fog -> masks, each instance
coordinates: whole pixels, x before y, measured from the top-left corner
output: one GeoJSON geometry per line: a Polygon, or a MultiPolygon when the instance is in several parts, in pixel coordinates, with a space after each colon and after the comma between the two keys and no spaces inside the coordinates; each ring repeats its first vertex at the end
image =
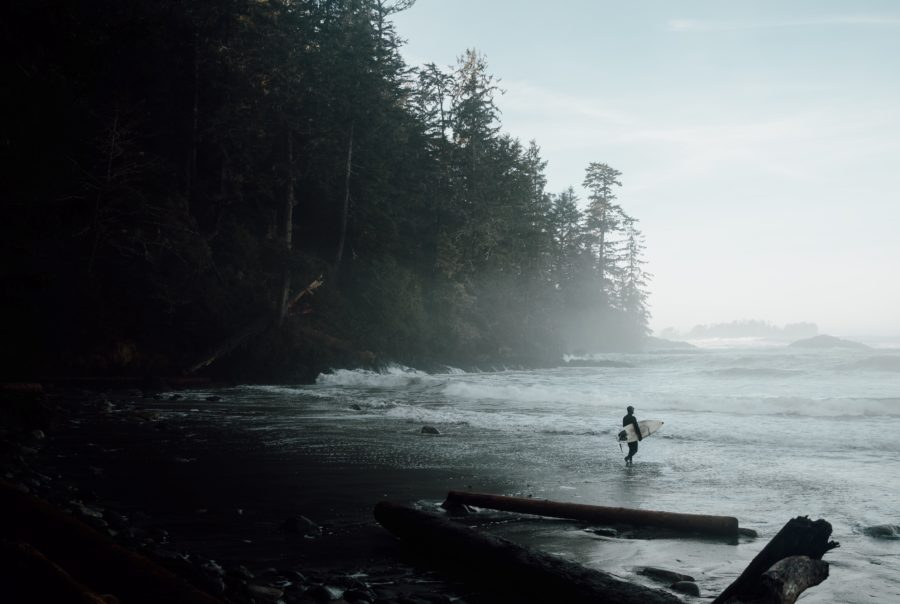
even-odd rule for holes
{"type": "Polygon", "coordinates": [[[653,329],[690,330],[694,325],[752,319],[781,323],[816,322],[821,332],[848,335],[900,334],[900,280],[893,278],[900,255],[898,189],[900,75],[893,64],[900,48],[900,11],[890,2],[833,3],[823,2],[728,4],[712,2],[620,4],[579,1],[563,3],[550,12],[535,2],[420,1],[395,17],[399,34],[409,41],[403,52],[411,65],[429,61],[449,66],[469,45],[482,52],[507,93],[499,101],[504,129],[523,140],[536,139],[546,160],[549,192],[580,185],[589,161],[606,162],[622,172],[619,200],[639,221],[646,238],[653,329]]]}

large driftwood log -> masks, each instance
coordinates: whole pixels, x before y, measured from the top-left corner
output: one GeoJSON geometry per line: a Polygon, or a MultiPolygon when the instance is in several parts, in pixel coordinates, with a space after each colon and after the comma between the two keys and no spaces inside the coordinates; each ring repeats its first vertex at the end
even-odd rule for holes
{"type": "Polygon", "coordinates": [[[681,602],[679,598],[665,592],[626,582],[600,571],[586,568],[566,560],[520,546],[501,538],[480,533],[439,516],[389,502],[382,502],[376,505],[374,512],[376,520],[418,554],[430,559],[478,584],[512,595],[517,594],[525,601],[580,603],[615,602],[622,604],[673,604],[681,602]]]}
{"type": "Polygon", "coordinates": [[[826,552],[839,546],[838,542],[828,541],[833,528],[826,520],[811,521],[806,517],[797,517],[789,521],[756,556],[738,578],[716,598],[713,604],[735,604],[739,603],[770,604],[791,604],[804,589],[820,583],[827,577],[828,567],[821,559],[826,552]],[[796,557],[810,558],[809,564],[796,557]]]}
{"type": "Polygon", "coordinates": [[[521,513],[576,520],[600,524],[624,524],[656,527],[681,531],[733,537],[738,535],[738,520],[733,517],[676,513],[622,508],[606,507],[527,498],[522,498],[457,491],[450,491],[444,503],[445,507],[464,505],[521,513]]]}
{"type": "MultiPolygon", "coordinates": [[[[111,594],[130,604],[221,604],[221,601],[195,588],[182,579],[148,559],[118,545],[107,536],[99,533],[70,515],[32,496],[20,492],[11,484],[0,480],[0,534],[6,539],[29,544],[33,549],[19,552],[36,551],[60,567],[75,581],[96,593],[111,594]]],[[[36,556],[24,559],[28,566],[34,567],[36,556]]],[[[38,597],[27,601],[47,601],[38,597]]]]}

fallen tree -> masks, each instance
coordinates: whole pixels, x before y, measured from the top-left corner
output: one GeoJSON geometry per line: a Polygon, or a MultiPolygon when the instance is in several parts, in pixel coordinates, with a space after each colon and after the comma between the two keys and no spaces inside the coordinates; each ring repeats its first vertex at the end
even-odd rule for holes
{"type": "Polygon", "coordinates": [[[4,563],[0,569],[0,577],[6,586],[16,582],[12,589],[26,590],[29,596],[26,601],[80,601],[68,597],[79,593],[82,601],[90,602],[94,594],[114,594],[120,601],[132,604],[222,604],[219,600],[197,589],[184,580],[145,557],[120,546],[107,536],[94,530],[71,515],[33,496],[20,492],[11,484],[0,480],[0,534],[9,542],[0,551],[4,563]]]}
{"type": "Polygon", "coordinates": [[[278,315],[274,316],[270,313],[264,313],[255,320],[245,326],[214,348],[205,353],[202,358],[193,363],[184,371],[184,375],[190,375],[212,364],[222,357],[230,353],[246,341],[260,334],[272,325],[279,323],[288,312],[304,297],[312,295],[324,282],[324,278],[320,276],[289,299],[286,294],[278,315]]]}
{"type": "Polygon", "coordinates": [[[669,593],[626,582],[597,570],[586,568],[573,562],[520,546],[505,539],[480,533],[439,516],[389,502],[380,502],[375,507],[374,514],[377,521],[419,555],[433,560],[474,582],[495,589],[501,585],[504,592],[520,595],[525,601],[564,602],[568,604],[606,602],[625,604],[674,604],[682,601],[669,593]]]}
{"type": "Polygon", "coordinates": [[[449,491],[443,507],[451,509],[456,506],[466,505],[505,511],[543,516],[576,520],[600,524],[624,524],[656,527],[687,532],[732,537],[738,536],[738,520],[734,517],[677,513],[597,506],[581,504],[457,491],[449,491]]]}
{"type": "MultiPolygon", "coordinates": [[[[478,532],[444,517],[388,502],[376,504],[374,512],[377,521],[417,553],[438,563],[488,589],[497,589],[523,596],[528,601],[611,602],[681,602],[678,598],[665,592],[626,582],[600,571],[586,568],[572,562],[517,545],[505,539],[478,532]]],[[[819,584],[828,577],[828,564],[820,559],[826,552],[840,545],[830,540],[831,525],[823,520],[811,521],[806,517],[797,517],[789,521],[750,563],[737,580],[716,598],[712,604],[793,604],[805,590],[819,584]]],[[[474,501],[451,493],[448,499],[459,504],[460,500],[474,501]]],[[[577,506],[580,511],[595,506],[577,506]]]]}

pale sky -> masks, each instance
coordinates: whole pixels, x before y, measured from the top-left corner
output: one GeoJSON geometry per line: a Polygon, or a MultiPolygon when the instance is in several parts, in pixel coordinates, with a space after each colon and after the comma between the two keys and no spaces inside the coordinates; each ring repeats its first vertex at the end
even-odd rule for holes
{"type": "Polygon", "coordinates": [[[900,1],[746,1],[464,0],[420,0],[410,9],[393,17],[400,35],[408,41],[403,53],[411,66],[429,62],[448,67],[469,47],[481,51],[506,94],[499,99],[503,130],[525,141],[536,139],[547,162],[548,190],[558,192],[573,184],[579,192],[585,169],[592,160],[609,164],[623,173],[618,202],[639,221],[646,238],[653,328],[688,329],[694,325],[755,318],[779,324],[806,321],[817,323],[822,334],[845,335],[900,335],[900,1]]]}

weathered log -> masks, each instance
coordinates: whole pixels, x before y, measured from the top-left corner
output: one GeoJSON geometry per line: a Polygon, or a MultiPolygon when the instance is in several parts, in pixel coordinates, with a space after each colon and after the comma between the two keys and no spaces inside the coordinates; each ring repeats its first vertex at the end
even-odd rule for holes
{"type": "Polygon", "coordinates": [[[821,560],[817,560],[804,556],[792,556],[779,561],[763,574],[762,581],[770,597],[769,600],[774,604],[794,604],[802,592],[809,588],[822,583],[829,575],[829,564],[821,560]]]}
{"type": "Polygon", "coordinates": [[[376,520],[420,556],[427,558],[487,589],[500,590],[505,594],[518,595],[525,601],[581,603],[614,602],[625,604],[671,604],[682,602],[679,598],[665,592],[626,582],[600,571],[586,568],[564,559],[523,547],[501,538],[480,533],[435,514],[424,512],[389,502],[379,502],[373,510],[376,520]]]}
{"type": "Polygon", "coordinates": [[[450,491],[444,503],[446,507],[464,505],[542,516],[571,519],[600,524],[624,524],[656,527],[686,532],[733,537],[738,534],[738,521],[735,517],[690,514],[608,507],[525,498],[456,491],[450,491]]]}
{"type": "Polygon", "coordinates": [[[120,546],[109,538],[55,507],[30,495],[19,492],[13,485],[0,480],[0,534],[5,538],[29,544],[49,560],[63,569],[75,581],[96,593],[112,593],[124,602],[135,604],[215,604],[221,601],[193,587],[186,581],[148,559],[120,546]]]}
{"type": "Polygon", "coordinates": [[[804,556],[814,560],[820,560],[826,552],[839,546],[838,542],[828,541],[832,531],[831,525],[825,520],[810,521],[807,517],[797,517],[789,521],[756,556],[739,577],[714,600],[713,604],[719,604],[743,602],[763,602],[775,604],[794,601],[785,599],[776,599],[773,593],[773,586],[780,581],[785,585],[784,577],[788,574],[793,575],[792,582],[796,585],[786,585],[789,591],[797,589],[801,586],[805,589],[819,583],[827,577],[827,564],[823,562],[825,575],[821,576],[823,566],[817,565],[813,568],[804,567],[794,561],[778,566],[783,560],[798,556],[804,556]],[[803,572],[810,574],[807,579],[802,578],[803,572]],[[820,575],[820,580],[811,582],[820,575]]]}
{"type": "Polygon", "coordinates": [[[103,598],[75,580],[63,569],[48,559],[40,552],[27,543],[2,541],[0,545],[0,582],[2,580],[4,601],[13,602],[62,602],[74,604],[107,604],[103,598]]]}

